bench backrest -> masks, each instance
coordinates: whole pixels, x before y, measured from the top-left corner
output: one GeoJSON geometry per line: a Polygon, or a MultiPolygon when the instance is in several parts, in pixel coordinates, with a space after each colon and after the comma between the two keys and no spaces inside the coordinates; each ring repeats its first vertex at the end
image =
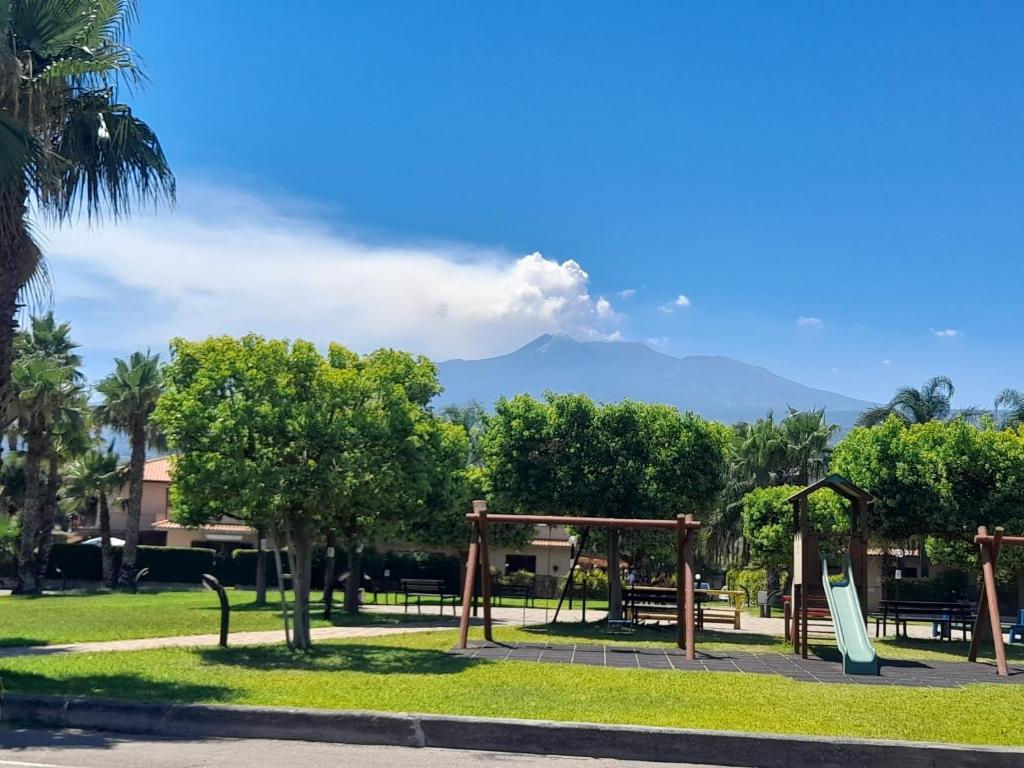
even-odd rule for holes
{"type": "Polygon", "coordinates": [[[401,584],[404,591],[431,592],[441,593],[444,589],[444,580],[414,579],[402,579],[401,584]]]}

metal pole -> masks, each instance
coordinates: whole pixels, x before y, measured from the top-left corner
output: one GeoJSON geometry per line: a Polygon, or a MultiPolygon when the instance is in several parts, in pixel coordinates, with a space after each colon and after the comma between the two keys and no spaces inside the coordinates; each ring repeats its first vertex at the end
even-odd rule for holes
{"type": "Polygon", "coordinates": [[[227,595],[224,588],[217,578],[210,574],[202,574],[202,581],[206,587],[217,593],[219,600],[221,613],[220,620],[220,634],[219,643],[221,647],[228,648],[228,642],[230,611],[230,607],[227,595]]]}
{"type": "Polygon", "coordinates": [[[685,632],[686,654],[687,660],[695,660],[694,574],[694,552],[692,531],[693,515],[687,514],[684,519],[685,528],[684,539],[684,554],[686,586],[685,593],[685,632]]]}
{"type": "Polygon", "coordinates": [[[571,590],[579,559],[582,552],[586,544],[590,528],[585,529],[576,549],[567,579],[558,602],[552,623],[557,622],[560,611],[568,593],[569,599],[569,609],[572,610],[572,599],[571,590]]]}
{"type": "Polygon", "coordinates": [[[492,630],[490,557],[488,535],[486,501],[478,500],[473,502],[474,511],[479,515],[479,526],[481,569],[481,590],[483,603],[484,623],[484,635],[486,641],[493,641],[492,630]]]}

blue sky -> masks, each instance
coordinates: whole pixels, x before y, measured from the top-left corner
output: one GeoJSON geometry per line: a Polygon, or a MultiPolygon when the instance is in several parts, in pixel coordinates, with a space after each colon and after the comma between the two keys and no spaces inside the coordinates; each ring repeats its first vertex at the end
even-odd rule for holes
{"type": "Polygon", "coordinates": [[[273,2],[219,3],[147,2],[133,40],[152,82],[132,103],[159,133],[179,178],[179,209],[90,232],[83,224],[47,235],[59,313],[75,322],[94,376],[137,345],[163,349],[171,336],[246,331],[344,342],[360,350],[391,343],[444,358],[507,352],[545,330],[582,337],[646,340],[668,354],[727,354],[810,384],[869,399],[886,400],[895,387],[945,372],[958,384],[958,404],[988,404],[1003,386],[1024,387],[1021,286],[1024,101],[1024,7],[1016,3],[769,3],[273,2]]]}

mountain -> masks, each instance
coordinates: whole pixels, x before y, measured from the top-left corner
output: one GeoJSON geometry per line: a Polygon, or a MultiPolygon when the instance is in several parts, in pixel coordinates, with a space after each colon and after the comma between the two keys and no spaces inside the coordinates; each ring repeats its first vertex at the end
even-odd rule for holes
{"type": "Polygon", "coordinates": [[[800,410],[824,407],[830,421],[848,429],[860,412],[874,404],[837,393],[808,387],[775,374],[766,369],[726,357],[693,355],[680,358],[662,354],[639,342],[581,342],[562,335],[543,335],[511,354],[476,360],[457,359],[439,363],[440,380],[445,389],[438,401],[439,406],[476,400],[489,407],[500,397],[526,393],[540,398],[547,389],[557,393],[582,392],[599,402],[615,402],[625,398],[669,404],[710,418],[730,422],[756,419],[771,410],[782,416],[789,405],[800,410]]]}

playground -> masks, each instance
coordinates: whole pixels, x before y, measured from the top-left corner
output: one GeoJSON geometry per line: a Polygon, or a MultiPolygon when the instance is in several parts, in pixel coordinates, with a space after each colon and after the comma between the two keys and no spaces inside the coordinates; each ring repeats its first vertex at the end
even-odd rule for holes
{"type": "MultiPolygon", "coordinates": [[[[869,614],[866,587],[871,494],[839,475],[830,475],[793,494],[793,566],[790,592],[785,598],[781,630],[787,648],[758,651],[730,649],[701,650],[698,630],[715,621],[729,625],[716,634],[735,637],[738,648],[756,626],[760,636],[778,634],[779,624],[769,618],[745,617],[748,625],[744,632],[740,601],[727,590],[713,590],[697,583],[693,558],[693,537],[701,523],[691,515],[680,515],[675,521],[489,514],[485,502],[477,501],[468,517],[472,530],[464,582],[459,637],[452,654],[480,660],[541,662],[633,669],[776,674],[802,682],[835,682],[947,688],[977,683],[1024,683],[1024,662],[1011,664],[1007,657],[1004,628],[996,600],[995,573],[1001,548],[1024,544],[1024,537],[1005,536],[1001,528],[992,536],[982,527],[975,538],[982,567],[982,595],[977,605],[884,600],[885,614],[869,614]],[[671,532],[676,539],[676,586],[630,584],[622,595],[620,610],[596,623],[619,642],[571,642],[555,630],[564,598],[571,591],[576,567],[575,559],[550,624],[546,610],[543,619],[555,638],[544,642],[506,638],[496,628],[490,579],[479,577],[490,572],[489,527],[501,525],[569,525],[577,528],[632,529],[671,532]],[[971,635],[970,649],[963,660],[884,658],[878,654],[868,631],[871,619],[886,632],[891,608],[897,636],[951,642],[954,628],[971,635]],[[822,536],[810,522],[808,498],[826,488],[846,501],[849,527],[842,535],[822,536]],[[650,622],[659,629],[672,629],[672,647],[652,647],[652,642],[631,646],[628,637],[650,622]],[[483,641],[469,642],[469,625],[478,608],[482,619],[483,641]],[[993,662],[979,662],[979,651],[986,643],[992,646],[993,662]]],[[[1007,626],[1010,643],[1024,640],[1023,615],[1019,623],[1007,626]]]]}

